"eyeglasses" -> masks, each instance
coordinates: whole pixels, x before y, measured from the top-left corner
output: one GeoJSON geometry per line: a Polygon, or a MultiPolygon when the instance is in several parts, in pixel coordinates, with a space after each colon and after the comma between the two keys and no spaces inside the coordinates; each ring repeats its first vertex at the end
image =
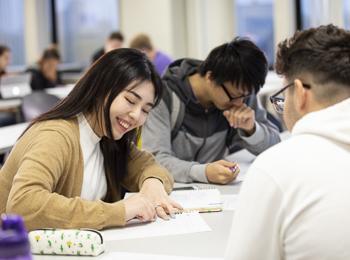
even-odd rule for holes
{"type": "Polygon", "coordinates": [[[244,99],[249,97],[250,96],[251,96],[250,92],[249,94],[244,94],[240,96],[231,96],[231,95],[227,89],[224,84],[220,84],[220,86],[221,86],[228,97],[230,102],[234,100],[240,99],[244,99]]]}
{"type": "MultiPolygon", "coordinates": [[[[272,104],[276,112],[282,114],[284,110],[285,97],[279,96],[280,95],[288,88],[292,86],[294,86],[294,82],[285,86],[280,90],[276,93],[271,96],[270,97],[270,101],[272,104]]],[[[307,89],[309,89],[312,87],[308,84],[306,84],[302,83],[303,87],[307,89]]]]}

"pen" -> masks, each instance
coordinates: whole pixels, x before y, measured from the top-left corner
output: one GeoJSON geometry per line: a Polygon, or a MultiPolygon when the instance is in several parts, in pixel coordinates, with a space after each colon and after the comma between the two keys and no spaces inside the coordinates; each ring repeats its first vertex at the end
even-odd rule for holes
{"type": "Polygon", "coordinates": [[[221,207],[215,207],[211,208],[196,208],[184,209],[180,211],[175,212],[175,214],[189,213],[194,212],[204,213],[215,212],[219,212],[223,210],[223,208],[221,207]]]}
{"type": "Polygon", "coordinates": [[[230,169],[232,173],[236,172],[239,168],[237,164],[235,166],[231,167],[228,168],[230,169]]]}

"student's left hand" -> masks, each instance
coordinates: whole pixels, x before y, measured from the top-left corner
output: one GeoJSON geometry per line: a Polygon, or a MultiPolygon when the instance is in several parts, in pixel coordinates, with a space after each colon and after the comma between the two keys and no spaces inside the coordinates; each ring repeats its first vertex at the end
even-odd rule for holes
{"type": "Polygon", "coordinates": [[[162,218],[162,219],[169,220],[169,216],[168,215],[172,216],[178,211],[184,209],[179,204],[169,198],[168,194],[167,194],[161,181],[155,178],[149,178],[144,181],[141,189],[140,192],[141,193],[149,199],[153,204],[155,208],[157,215],[158,216],[162,218]]]}
{"type": "Polygon", "coordinates": [[[234,106],[229,109],[224,111],[223,114],[225,116],[231,127],[242,129],[248,136],[252,135],[255,131],[255,111],[245,104],[242,104],[240,107],[234,106]]]}

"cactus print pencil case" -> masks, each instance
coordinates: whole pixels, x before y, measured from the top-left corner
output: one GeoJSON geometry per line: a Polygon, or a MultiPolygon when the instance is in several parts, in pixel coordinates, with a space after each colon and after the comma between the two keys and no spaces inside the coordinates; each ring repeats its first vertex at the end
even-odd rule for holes
{"type": "Polygon", "coordinates": [[[29,237],[31,248],[33,254],[50,255],[71,255],[94,256],[99,255],[105,251],[102,234],[96,230],[90,229],[40,229],[29,232],[29,237]]]}

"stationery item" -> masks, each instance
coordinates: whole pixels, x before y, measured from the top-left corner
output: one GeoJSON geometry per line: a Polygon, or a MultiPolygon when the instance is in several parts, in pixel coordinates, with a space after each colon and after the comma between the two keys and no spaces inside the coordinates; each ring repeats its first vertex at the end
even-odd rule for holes
{"type": "Polygon", "coordinates": [[[193,185],[189,186],[175,187],[174,186],[173,191],[186,190],[197,190],[198,188],[197,186],[193,185]]]}
{"type": "Polygon", "coordinates": [[[235,166],[231,167],[228,168],[230,169],[232,173],[235,173],[238,169],[239,171],[239,166],[236,164],[235,166]]]}
{"type": "Polygon", "coordinates": [[[185,213],[179,214],[173,219],[165,220],[158,218],[153,222],[143,223],[135,219],[131,221],[124,227],[105,230],[101,232],[105,240],[108,241],[130,239],[150,237],[161,236],[176,235],[183,234],[200,232],[211,231],[211,229],[199,214],[198,212],[192,212],[190,213],[185,213]]]}
{"type": "MultiPolygon", "coordinates": [[[[173,190],[169,196],[173,200],[177,202],[184,208],[183,212],[188,212],[196,211],[201,213],[206,212],[217,212],[222,211],[223,205],[220,192],[215,186],[203,187],[196,186],[196,190],[173,190]]],[[[124,198],[127,198],[134,193],[126,193],[124,198]]],[[[176,214],[183,213],[180,212],[176,214]]]]}
{"type": "Polygon", "coordinates": [[[83,255],[96,256],[100,254],[105,250],[103,238],[100,232],[96,230],[88,229],[40,229],[29,232],[29,238],[33,254],[50,255],[83,255]]]}
{"type": "Polygon", "coordinates": [[[27,232],[25,228],[23,220],[20,216],[16,215],[12,215],[3,214],[1,217],[0,240],[0,260],[31,260],[32,258],[30,248],[30,244],[29,244],[27,232]]]}
{"type": "Polygon", "coordinates": [[[170,198],[179,203],[183,207],[185,212],[191,211],[206,212],[215,212],[222,211],[223,207],[220,191],[215,188],[213,189],[204,189],[194,190],[178,191],[174,191],[170,194],[170,198]]]}

